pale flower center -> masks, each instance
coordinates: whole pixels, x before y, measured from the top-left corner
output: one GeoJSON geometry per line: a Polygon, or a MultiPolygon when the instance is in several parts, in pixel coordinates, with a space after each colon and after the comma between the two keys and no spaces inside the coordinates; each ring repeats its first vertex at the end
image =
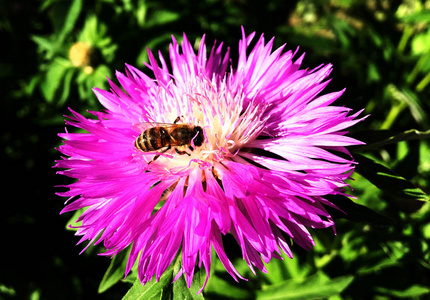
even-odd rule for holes
{"type": "Polygon", "coordinates": [[[170,81],[167,85],[159,85],[154,100],[158,105],[149,105],[144,108],[148,113],[147,121],[157,123],[172,123],[179,117],[177,124],[187,124],[191,130],[198,126],[203,129],[204,141],[200,146],[196,146],[193,139],[190,144],[182,146],[174,146],[166,152],[162,149],[155,151],[141,152],[135,157],[146,164],[152,164],[149,168],[153,171],[158,171],[181,174],[184,170],[198,166],[202,169],[213,168],[217,163],[235,156],[240,150],[262,133],[268,117],[262,115],[267,108],[254,99],[246,99],[242,87],[233,87],[228,76],[218,81],[214,76],[211,81],[204,75],[189,78],[187,82],[170,81]],[[157,156],[156,160],[150,160],[157,156]]]}
{"type": "Polygon", "coordinates": [[[230,89],[227,78],[217,84],[215,79],[209,81],[205,76],[201,76],[183,86],[181,90],[176,86],[171,86],[176,103],[170,106],[169,118],[173,119],[180,114],[182,122],[191,126],[199,126],[204,129],[205,141],[200,147],[193,147],[195,151],[189,152],[191,155],[176,155],[174,160],[179,164],[187,163],[188,166],[190,160],[193,160],[201,165],[212,166],[215,162],[220,161],[237,154],[237,152],[249,142],[256,138],[263,130],[266,120],[262,118],[264,108],[251,99],[245,99],[241,88],[233,90],[230,89]]]}

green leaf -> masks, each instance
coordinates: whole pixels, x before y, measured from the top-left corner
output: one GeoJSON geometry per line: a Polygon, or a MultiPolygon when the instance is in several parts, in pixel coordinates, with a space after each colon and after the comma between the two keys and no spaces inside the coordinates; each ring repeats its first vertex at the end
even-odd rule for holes
{"type": "Polygon", "coordinates": [[[364,222],[376,225],[392,225],[394,221],[382,215],[363,205],[354,202],[350,199],[343,196],[337,195],[335,196],[326,196],[327,199],[344,212],[342,212],[336,209],[329,207],[325,207],[332,217],[347,219],[354,222],[364,222]]]}
{"type": "Polygon", "coordinates": [[[4,285],[6,284],[0,283],[0,295],[5,295],[9,296],[14,297],[16,296],[16,292],[15,288],[4,285]]]}
{"type": "MultiPolygon", "coordinates": [[[[205,278],[204,270],[200,269],[199,271],[195,272],[190,288],[187,287],[186,281],[184,275],[180,276],[173,284],[173,299],[179,299],[177,300],[188,299],[204,299],[203,294],[197,294],[203,285],[205,278]]],[[[175,266],[174,274],[177,274],[180,270],[180,263],[175,266]]]]}
{"type": "MultiPolygon", "coordinates": [[[[358,268],[356,272],[361,275],[380,272],[382,270],[387,268],[391,268],[400,266],[402,264],[396,259],[391,257],[387,257],[381,258],[377,261],[371,260],[372,256],[366,260],[366,263],[365,263],[358,268]]],[[[373,254],[375,257],[378,253],[374,252],[373,254]]]]}
{"type": "Polygon", "coordinates": [[[210,278],[208,284],[205,288],[204,293],[211,299],[253,299],[250,289],[246,289],[240,288],[236,282],[231,282],[224,279],[220,277],[215,274],[215,275],[210,278]]]}
{"type": "Polygon", "coordinates": [[[430,294],[430,288],[418,285],[414,285],[402,291],[389,289],[380,287],[375,289],[377,292],[385,294],[394,297],[403,298],[407,298],[409,299],[413,297],[417,297],[430,294]]]}
{"type": "Polygon", "coordinates": [[[35,77],[30,78],[30,80],[22,85],[22,89],[21,91],[17,91],[17,93],[16,97],[22,97],[22,95],[32,95],[36,87],[39,86],[41,79],[40,72],[39,74],[34,76],[35,77]]]}
{"type": "Polygon", "coordinates": [[[52,52],[55,47],[50,39],[43,37],[34,35],[30,37],[39,47],[39,51],[43,51],[52,52]]]}
{"type": "Polygon", "coordinates": [[[147,28],[161,25],[176,21],[180,18],[180,14],[176,12],[160,9],[159,9],[148,15],[147,22],[143,24],[145,25],[143,26],[147,28]]]}
{"type": "Polygon", "coordinates": [[[292,280],[287,280],[277,284],[263,287],[262,291],[257,291],[257,299],[263,300],[288,299],[302,299],[325,298],[337,295],[349,286],[354,279],[352,275],[336,277],[331,279],[322,273],[318,273],[309,277],[308,277],[302,281],[292,280]]]}
{"type": "Polygon", "coordinates": [[[75,69],[71,68],[67,70],[66,71],[64,77],[64,83],[61,95],[59,98],[58,103],[59,106],[63,106],[68,98],[70,93],[70,89],[72,81],[73,76],[75,72],[75,69]]]}
{"type": "Polygon", "coordinates": [[[424,131],[420,131],[413,129],[400,133],[389,130],[376,130],[360,131],[353,135],[353,137],[362,141],[366,143],[366,145],[353,147],[353,152],[358,152],[376,149],[389,145],[397,143],[401,141],[415,140],[430,139],[430,130],[424,131]]]}
{"type": "MultiPolygon", "coordinates": [[[[160,277],[159,281],[156,281],[154,277],[152,281],[148,282],[143,286],[138,277],[133,285],[127,293],[123,298],[123,300],[133,300],[140,299],[138,300],[149,299],[174,299],[173,288],[172,282],[177,273],[180,269],[182,263],[181,254],[178,254],[174,261],[170,265],[160,277]]],[[[202,297],[197,299],[204,299],[202,297]]]]}
{"type": "Polygon", "coordinates": [[[63,77],[69,66],[63,64],[56,61],[53,61],[50,65],[45,78],[40,87],[44,96],[45,100],[48,102],[53,102],[57,90],[60,88],[63,77]]]}
{"type": "Polygon", "coordinates": [[[165,295],[171,293],[172,284],[173,278],[173,266],[171,265],[161,276],[158,282],[154,279],[144,285],[143,286],[138,277],[133,285],[123,298],[123,300],[135,300],[158,299],[164,299],[165,295]]]}
{"type": "Polygon", "coordinates": [[[424,67],[422,71],[428,70],[429,62],[430,38],[430,31],[425,32],[427,33],[415,34],[411,42],[411,50],[412,54],[417,56],[422,55],[423,57],[419,60],[424,59],[425,61],[421,63],[421,66],[424,67]]]}
{"type": "Polygon", "coordinates": [[[101,38],[106,31],[105,25],[104,27],[103,25],[100,29],[98,25],[98,20],[96,16],[94,15],[89,15],[86,19],[82,30],[79,35],[78,40],[84,42],[85,42],[91,46],[96,45],[97,41],[101,38]]]}
{"type": "Polygon", "coordinates": [[[145,0],[138,0],[138,4],[136,9],[134,11],[138,24],[140,27],[144,26],[146,18],[147,10],[148,8],[146,2],[145,4],[145,0]]]}
{"type": "Polygon", "coordinates": [[[141,49],[140,53],[137,58],[136,62],[139,66],[143,62],[149,62],[147,51],[148,47],[150,49],[160,49],[162,45],[168,45],[171,40],[171,34],[169,33],[165,33],[151,40],[141,49]]]}
{"type": "Polygon", "coordinates": [[[103,277],[102,281],[101,281],[98,289],[98,293],[103,293],[123,278],[125,277],[125,271],[129,254],[131,247],[129,247],[130,249],[121,251],[116,255],[113,258],[106,272],[103,277]]]}
{"type": "Polygon", "coordinates": [[[78,218],[84,213],[87,208],[81,208],[77,210],[76,210],[73,215],[69,220],[66,225],[66,230],[73,231],[77,231],[77,228],[74,228],[81,225],[82,224],[82,220],[78,223],[75,222],[79,219],[78,218]]]}
{"type": "Polygon", "coordinates": [[[400,19],[404,22],[408,22],[415,23],[417,22],[430,23],[430,10],[423,10],[421,11],[403,16],[400,19]]]}
{"type": "MultiPolygon", "coordinates": [[[[282,252],[282,260],[278,259],[272,259],[266,266],[268,273],[264,274],[264,278],[269,282],[273,284],[292,278],[298,280],[306,278],[310,274],[311,270],[310,266],[306,264],[300,264],[299,256],[292,259],[282,252]]],[[[316,237],[313,238],[316,239],[316,237]]]]}
{"type": "Polygon", "coordinates": [[[356,168],[356,171],[391,197],[397,200],[404,201],[408,200],[427,201],[429,197],[420,189],[415,186],[409,181],[402,177],[396,174],[391,170],[384,166],[360,154],[355,154],[354,157],[359,163],[356,168]]]}
{"type": "MultiPolygon", "coordinates": [[[[287,263],[288,263],[290,259],[289,258],[285,258],[285,255],[283,255],[285,260],[273,259],[266,266],[267,270],[267,274],[263,275],[265,279],[272,284],[282,281],[290,277],[287,267],[287,263]]],[[[298,259],[294,260],[297,261],[298,259]]]]}
{"type": "Polygon", "coordinates": [[[71,4],[67,14],[64,20],[64,25],[59,35],[57,40],[57,44],[62,44],[65,38],[73,29],[77,20],[82,9],[82,0],[74,0],[71,4]]]}

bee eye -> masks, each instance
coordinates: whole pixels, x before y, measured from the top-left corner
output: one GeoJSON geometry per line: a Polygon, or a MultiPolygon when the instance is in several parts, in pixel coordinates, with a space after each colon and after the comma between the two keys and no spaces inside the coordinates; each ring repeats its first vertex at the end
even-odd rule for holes
{"type": "Polygon", "coordinates": [[[204,140],[204,138],[203,131],[201,127],[195,127],[194,130],[194,134],[195,136],[194,141],[193,141],[195,146],[201,146],[204,140]]]}

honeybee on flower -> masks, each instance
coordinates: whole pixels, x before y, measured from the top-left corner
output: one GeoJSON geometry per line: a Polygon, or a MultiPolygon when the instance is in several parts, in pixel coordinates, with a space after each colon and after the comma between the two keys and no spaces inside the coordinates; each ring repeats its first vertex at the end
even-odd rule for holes
{"type": "Polygon", "coordinates": [[[176,153],[183,156],[184,154],[191,155],[186,150],[194,151],[194,147],[198,147],[202,145],[204,138],[203,129],[199,126],[192,126],[185,124],[177,124],[181,117],[177,117],[173,124],[154,123],[153,126],[146,129],[144,124],[140,124],[144,129],[142,133],[137,137],[134,143],[136,149],[145,152],[155,151],[161,153],[156,155],[152,158],[151,162],[157,159],[161,154],[166,152],[173,147],[176,153]],[[184,150],[179,150],[180,148],[184,150]]]}

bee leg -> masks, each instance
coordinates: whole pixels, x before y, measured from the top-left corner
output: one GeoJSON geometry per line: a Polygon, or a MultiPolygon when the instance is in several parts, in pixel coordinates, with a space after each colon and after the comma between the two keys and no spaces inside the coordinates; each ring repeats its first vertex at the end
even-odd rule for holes
{"type": "Polygon", "coordinates": [[[167,146],[169,147],[165,147],[167,148],[161,152],[160,153],[160,154],[155,155],[152,159],[148,164],[148,165],[160,157],[160,155],[171,149],[171,145],[167,146]]]}
{"type": "Polygon", "coordinates": [[[152,159],[148,164],[148,165],[157,159],[160,155],[158,154],[159,155],[155,155],[152,159]]]}
{"type": "Polygon", "coordinates": [[[194,149],[190,144],[188,148],[192,151],[194,151],[194,149]]]}
{"type": "Polygon", "coordinates": [[[175,119],[174,124],[175,124],[180,121],[180,119],[184,117],[183,115],[181,116],[179,116],[175,119]]]}
{"type": "Polygon", "coordinates": [[[176,153],[179,153],[177,154],[182,155],[187,154],[189,156],[191,155],[185,151],[181,151],[176,148],[175,149],[176,153]]]}

